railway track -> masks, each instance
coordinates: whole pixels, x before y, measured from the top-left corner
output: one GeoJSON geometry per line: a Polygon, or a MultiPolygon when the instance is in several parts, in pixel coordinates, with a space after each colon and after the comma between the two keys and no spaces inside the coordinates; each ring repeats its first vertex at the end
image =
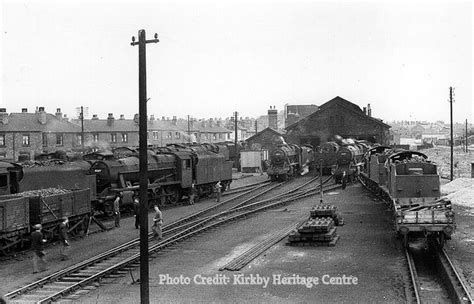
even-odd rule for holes
{"type": "MultiPolygon", "coordinates": [[[[70,294],[83,292],[94,282],[110,276],[122,275],[139,265],[139,239],[135,239],[94,257],[69,267],[7,294],[4,296],[12,303],[49,303],[65,297],[70,294]]],[[[164,239],[160,241],[154,240],[149,233],[149,251],[151,255],[177,243],[203,232],[229,222],[306,197],[319,193],[313,187],[305,191],[301,190],[317,179],[315,178],[289,192],[264,200],[253,202],[256,198],[280,186],[280,184],[261,185],[211,207],[193,214],[163,227],[163,233],[164,239]],[[238,200],[250,195],[251,199],[238,200]],[[226,210],[219,211],[225,204],[226,210]]],[[[339,187],[332,186],[327,186],[327,190],[339,187]]]]}
{"type": "Polygon", "coordinates": [[[408,267],[410,284],[407,288],[407,297],[409,302],[418,303],[432,303],[434,302],[441,303],[445,302],[450,303],[473,304],[474,302],[469,290],[444,248],[438,249],[431,248],[430,250],[415,253],[409,248],[405,248],[405,255],[408,267]]]}

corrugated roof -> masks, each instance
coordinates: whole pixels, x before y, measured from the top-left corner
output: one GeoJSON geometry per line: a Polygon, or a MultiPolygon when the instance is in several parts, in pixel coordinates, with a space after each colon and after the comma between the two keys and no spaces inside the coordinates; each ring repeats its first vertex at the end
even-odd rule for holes
{"type": "Polygon", "coordinates": [[[81,132],[81,127],[67,121],[58,118],[54,115],[46,113],[10,113],[6,118],[6,124],[0,120],[0,131],[7,132],[46,132],[59,133],[57,132],[66,133],[76,133],[81,132]],[[42,120],[45,123],[41,123],[42,120]]]}

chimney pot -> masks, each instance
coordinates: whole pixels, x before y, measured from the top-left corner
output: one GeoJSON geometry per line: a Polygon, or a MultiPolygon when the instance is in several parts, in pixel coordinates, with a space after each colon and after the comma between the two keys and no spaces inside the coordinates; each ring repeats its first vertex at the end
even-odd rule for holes
{"type": "Polygon", "coordinates": [[[92,119],[93,120],[98,120],[98,115],[97,114],[93,114],[92,119]]]}
{"type": "Polygon", "coordinates": [[[151,114],[150,116],[150,120],[154,121],[155,119],[155,118],[154,114],[151,114]]]}

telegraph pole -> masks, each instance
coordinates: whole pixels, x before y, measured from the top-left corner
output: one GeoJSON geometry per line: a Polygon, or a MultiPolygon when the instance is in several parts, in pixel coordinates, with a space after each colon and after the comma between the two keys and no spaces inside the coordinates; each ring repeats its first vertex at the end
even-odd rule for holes
{"type": "Polygon", "coordinates": [[[468,122],[466,118],[465,123],[465,149],[466,153],[468,153],[468,122]]]}
{"type": "Polygon", "coordinates": [[[453,101],[453,87],[450,87],[450,101],[449,99],[450,105],[450,120],[451,124],[450,133],[451,140],[450,151],[451,151],[450,158],[450,163],[451,161],[450,167],[450,171],[451,175],[450,179],[452,182],[454,174],[453,165],[453,148],[454,144],[453,133],[453,109],[452,105],[453,101]]]}
{"type": "Polygon", "coordinates": [[[191,116],[187,115],[187,119],[188,135],[188,142],[191,143],[191,139],[190,134],[191,136],[190,131],[190,117],[191,116]]]}
{"type": "Polygon", "coordinates": [[[234,138],[235,143],[235,147],[237,150],[237,119],[238,113],[236,110],[234,113],[234,122],[235,136],[235,140],[234,138]]]}
{"type": "Polygon", "coordinates": [[[140,213],[140,302],[143,304],[149,304],[149,261],[148,246],[148,199],[147,195],[148,185],[147,162],[147,103],[146,80],[146,44],[159,42],[157,33],[154,34],[154,39],[146,41],[145,30],[138,30],[138,42],[135,42],[135,37],[132,37],[131,46],[139,45],[139,164],[140,176],[139,181],[140,213]]]}
{"type": "Polygon", "coordinates": [[[82,153],[84,156],[85,152],[84,135],[84,116],[83,107],[82,105],[80,109],[81,129],[81,143],[82,153]]]}

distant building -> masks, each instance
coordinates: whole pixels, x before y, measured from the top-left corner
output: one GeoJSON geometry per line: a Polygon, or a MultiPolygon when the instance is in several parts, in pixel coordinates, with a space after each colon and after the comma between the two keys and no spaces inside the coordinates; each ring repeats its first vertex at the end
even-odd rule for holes
{"type": "Polygon", "coordinates": [[[274,145],[275,137],[284,137],[286,135],[282,132],[271,128],[267,128],[250,137],[246,141],[246,149],[253,150],[263,150],[261,149],[271,150],[274,145]]]}
{"type": "Polygon", "coordinates": [[[64,118],[59,107],[55,115],[46,113],[44,107],[39,107],[35,113],[28,113],[27,109],[23,108],[21,113],[7,113],[5,108],[0,108],[0,158],[10,159],[16,161],[34,159],[35,154],[47,153],[54,152],[58,150],[67,151],[72,151],[81,147],[81,127],[71,123],[64,118]]]}

